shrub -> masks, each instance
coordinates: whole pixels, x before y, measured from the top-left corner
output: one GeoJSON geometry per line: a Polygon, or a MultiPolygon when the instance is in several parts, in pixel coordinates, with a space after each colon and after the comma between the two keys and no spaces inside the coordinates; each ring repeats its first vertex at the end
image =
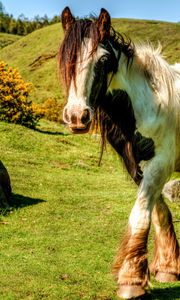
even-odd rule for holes
{"type": "Polygon", "coordinates": [[[41,110],[42,113],[45,118],[51,121],[58,122],[62,122],[61,116],[62,114],[62,104],[58,103],[58,101],[52,98],[48,98],[43,104],[41,110]]]}
{"type": "Polygon", "coordinates": [[[0,120],[3,120],[9,122],[23,125],[30,128],[35,128],[38,122],[42,115],[39,113],[34,108],[32,101],[29,100],[28,97],[31,92],[33,88],[33,85],[24,81],[21,76],[17,69],[12,69],[14,68],[8,66],[4,61],[0,61],[0,120]]]}

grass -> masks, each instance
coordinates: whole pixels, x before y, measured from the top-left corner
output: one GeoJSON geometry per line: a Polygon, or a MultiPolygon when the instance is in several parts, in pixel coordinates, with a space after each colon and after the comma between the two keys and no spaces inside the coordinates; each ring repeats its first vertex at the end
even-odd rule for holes
{"type": "MultiPolygon", "coordinates": [[[[42,121],[38,130],[32,130],[16,125],[0,123],[0,134],[1,138],[0,157],[10,173],[13,192],[13,200],[14,206],[10,212],[4,211],[0,218],[0,234],[1,238],[0,251],[0,300],[30,299],[69,300],[116,300],[116,284],[111,273],[111,267],[117,247],[125,229],[129,214],[134,202],[137,188],[123,171],[117,155],[108,148],[104,156],[102,166],[98,168],[99,146],[98,136],[90,135],[72,135],[61,125],[45,121],[42,121]]],[[[162,284],[155,282],[152,277],[153,289],[147,299],[167,300],[180,299],[180,288],[178,283],[162,284]]],[[[179,224],[180,212],[178,203],[171,203],[170,206],[172,211],[178,238],[180,237],[180,228],[179,224]]],[[[149,258],[152,259],[152,233],[149,240],[149,258]]]]}
{"type": "Polygon", "coordinates": [[[11,44],[12,44],[17,41],[22,37],[20,36],[11,34],[1,33],[0,31],[0,49],[1,49],[11,44]]]}

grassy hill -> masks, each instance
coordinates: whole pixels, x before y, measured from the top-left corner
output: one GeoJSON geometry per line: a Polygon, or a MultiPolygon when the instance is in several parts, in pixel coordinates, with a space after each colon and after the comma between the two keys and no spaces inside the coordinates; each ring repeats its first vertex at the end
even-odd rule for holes
{"type": "Polygon", "coordinates": [[[11,34],[1,33],[0,34],[0,49],[1,49],[13,43],[21,38],[21,36],[11,34]]]}
{"type": "MultiPolygon", "coordinates": [[[[32,82],[36,88],[33,96],[35,102],[42,102],[49,97],[56,98],[63,102],[63,94],[59,85],[57,65],[57,53],[63,34],[60,22],[59,24],[52,25],[36,31],[22,38],[11,45],[6,47],[0,51],[0,57],[11,65],[18,68],[25,79],[32,82]]],[[[113,27],[120,32],[124,33],[136,42],[143,41],[145,42],[150,41],[157,45],[159,41],[163,47],[163,53],[169,62],[172,63],[179,60],[180,54],[180,41],[179,37],[180,29],[180,24],[154,21],[144,21],[124,19],[113,19],[113,27]]]]}
{"type": "Polygon", "coordinates": [[[18,41],[12,45],[2,49],[0,53],[1,59],[7,62],[14,67],[17,67],[20,71],[24,79],[33,83],[35,87],[35,91],[33,97],[35,102],[41,102],[49,97],[53,97],[60,98],[60,91],[57,70],[57,61],[56,56],[60,39],[60,35],[62,35],[59,23],[36,31],[27,36],[23,37],[18,41]]]}

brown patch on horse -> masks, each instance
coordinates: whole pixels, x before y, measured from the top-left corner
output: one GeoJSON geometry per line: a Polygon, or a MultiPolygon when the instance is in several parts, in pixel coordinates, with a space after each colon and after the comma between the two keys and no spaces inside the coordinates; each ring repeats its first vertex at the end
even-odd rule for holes
{"type": "Polygon", "coordinates": [[[100,38],[100,42],[104,41],[105,38],[109,38],[110,36],[111,20],[111,18],[108,12],[103,8],[102,8],[98,19],[97,22],[99,33],[100,38]]]}
{"type": "Polygon", "coordinates": [[[135,234],[132,235],[130,227],[128,228],[122,242],[121,242],[113,268],[113,272],[118,280],[119,285],[140,285],[145,288],[148,287],[149,278],[150,278],[148,267],[147,254],[147,240],[149,229],[140,230],[135,234]],[[127,274],[127,267],[129,271],[127,274]]]}
{"type": "Polygon", "coordinates": [[[75,22],[75,19],[71,13],[70,9],[68,8],[70,7],[64,7],[66,8],[62,11],[61,18],[62,26],[64,30],[65,31],[69,30],[74,22],[75,22]]]}
{"type": "MultiPolygon", "coordinates": [[[[158,273],[162,273],[167,274],[167,281],[169,277],[168,274],[176,275],[173,278],[177,280],[178,276],[180,273],[180,251],[178,242],[176,237],[172,220],[172,216],[170,210],[161,196],[161,201],[158,201],[155,205],[152,215],[154,224],[156,230],[156,225],[158,229],[155,232],[155,246],[154,257],[153,261],[151,265],[151,272],[156,276],[158,276],[158,273]],[[160,232],[159,230],[160,227],[160,232]]],[[[165,274],[163,277],[165,282],[165,274]]]]}

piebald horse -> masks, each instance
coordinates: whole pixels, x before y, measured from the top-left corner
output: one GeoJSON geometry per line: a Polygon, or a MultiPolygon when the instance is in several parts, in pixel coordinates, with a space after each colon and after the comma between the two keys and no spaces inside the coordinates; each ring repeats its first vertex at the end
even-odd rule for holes
{"type": "Polygon", "coordinates": [[[180,69],[178,64],[171,66],[162,57],[159,49],[155,49],[150,45],[135,45],[129,40],[115,31],[111,25],[111,19],[109,13],[102,8],[98,19],[82,19],[76,20],[67,6],[62,13],[61,20],[65,35],[59,50],[59,60],[60,70],[67,92],[67,102],[63,111],[63,119],[73,133],[83,133],[88,132],[92,121],[100,128],[102,139],[102,146],[107,140],[123,159],[126,167],[131,176],[139,186],[137,197],[129,217],[128,227],[118,251],[114,266],[114,270],[118,280],[118,296],[128,299],[144,295],[149,285],[150,275],[147,258],[147,244],[151,221],[155,229],[155,251],[153,261],[150,268],[156,279],[162,282],[177,281],[180,270],[180,260],[179,247],[172,221],[172,217],[168,207],[164,201],[161,192],[173,171],[180,171],[180,69]],[[143,170],[140,164],[143,159],[143,170]]]}

